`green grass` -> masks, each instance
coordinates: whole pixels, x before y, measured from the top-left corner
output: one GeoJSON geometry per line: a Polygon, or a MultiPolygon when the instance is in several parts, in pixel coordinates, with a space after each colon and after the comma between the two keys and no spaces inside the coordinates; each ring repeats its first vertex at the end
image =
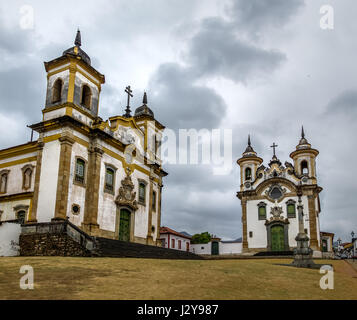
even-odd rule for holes
{"type": "Polygon", "coordinates": [[[335,270],[334,279],[334,290],[322,290],[319,285],[321,275],[318,270],[302,269],[277,265],[281,263],[291,263],[289,259],[283,260],[279,259],[199,260],[194,261],[114,258],[81,258],[59,257],[16,257],[12,258],[0,258],[0,299],[357,299],[357,273],[345,261],[318,261],[324,263],[333,264],[335,270]],[[21,290],[18,283],[23,275],[19,272],[21,265],[31,265],[34,269],[35,290],[21,290]]]}

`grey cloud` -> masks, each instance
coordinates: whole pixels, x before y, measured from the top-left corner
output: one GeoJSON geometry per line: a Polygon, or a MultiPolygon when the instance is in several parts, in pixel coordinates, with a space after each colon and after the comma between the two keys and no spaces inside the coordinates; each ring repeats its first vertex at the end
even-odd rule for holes
{"type": "Polygon", "coordinates": [[[344,114],[347,116],[357,116],[357,89],[351,89],[345,91],[341,93],[336,97],[331,100],[326,109],[326,113],[335,113],[344,114]]]}
{"type": "Polygon", "coordinates": [[[6,111],[6,114],[20,114],[31,121],[39,121],[39,115],[44,105],[46,83],[45,76],[40,72],[42,65],[30,64],[20,68],[12,69],[6,71],[0,72],[0,112],[6,111]]]}
{"type": "Polygon", "coordinates": [[[184,128],[207,128],[209,129],[218,127],[226,112],[226,105],[223,99],[212,89],[194,84],[194,79],[189,70],[174,63],[167,63],[160,66],[151,79],[149,84],[150,90],[154,94],[149,97],[151,105],[159,121],[163,123],[169,128],[173,129],[184,128]]]}
{"type": "Polygon", "coordinates": [[[263,30],[267,30],[271,31],[271,27],[280,27],[287,23],[298,11],[304,4],[304,0],[271,0],[267,1],[263,0],[236,0],[232,2],[232,6],[228,6],[227,11],[229,15],[235,22],[240,31],[255,33],[263,30]]]}
{"type": "Polygon", "coordinates": [[[286,59],[285,55],[275,50],[267,50],[250,44],[238,38],[237,37],[233,24],[226,22],[219,18],[210,18],[204,20],[202,24],[201,29],[193,38],[191,42],[191,47],[188,54],[188,59],[198,76],[212,76],[225,77],[234,81],[246,83],[249,78],[255,78],[264,75],[273,71],[286,59]]]}

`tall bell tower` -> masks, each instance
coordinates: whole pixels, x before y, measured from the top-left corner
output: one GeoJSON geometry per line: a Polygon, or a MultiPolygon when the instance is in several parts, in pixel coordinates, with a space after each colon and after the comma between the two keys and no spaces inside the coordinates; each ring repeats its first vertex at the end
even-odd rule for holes
{"type": "Polygon", "coordinates": [[[92,66],[90,57],[81,49],[81,34],[78,29],[75,40],[74,46],[64,51],[62,56],[48,62],[44,63],[47,74],[47,87],[45,107],[43,111],[44,116],[44,120],[49,120],[54,117],[63,116],[63,112],[67,115],[73,115],[73,109],[77,110],[81,114],[90,118],[94,118],[98,116],[98,110],[99,98],[101,90],[101,85],[105,83],[105,77],[92,66]]]}

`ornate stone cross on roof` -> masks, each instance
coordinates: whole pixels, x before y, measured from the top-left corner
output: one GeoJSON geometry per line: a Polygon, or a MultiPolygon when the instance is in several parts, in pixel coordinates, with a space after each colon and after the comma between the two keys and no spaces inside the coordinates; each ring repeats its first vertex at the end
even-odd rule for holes
{"type": "Polygon", "coordinates": [[[275,148],[279,146],[275,144],[275,141],[271,147],[272,149],[273,147],[273,154],[274,152],[273,156],[276,157],[276,155],[275,148]]]}
{"type": "Polygon", "coordinates": [[[125,91],[128,95],[127,102],[126,112],[124,116],[128,118],[131,117],[130,102],[130,97],[133,97],[132,91],[130,87],[131,86],[127,86],[125,90],[125,91]]]}

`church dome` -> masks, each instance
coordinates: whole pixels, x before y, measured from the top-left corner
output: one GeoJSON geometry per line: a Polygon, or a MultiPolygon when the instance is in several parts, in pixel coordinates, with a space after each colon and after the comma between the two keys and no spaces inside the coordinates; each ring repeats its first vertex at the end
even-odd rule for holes
{"type": "Polygon", "coordinates": [[[76,38],[74,43],[75,45],[75,46],[68,49],[63,52],[63,56],[68,55],[70,55],[78,57],[78,56],[88,64],[91,65],[91,60],[89,56],[80,48],[81,44],[81,34],[79,29],[77,32],[76,38]]]}
{"type": "Polygon", "coordinates": [[[311,149],[311,144],[309,144],[309,143],[305,137],[304,129],[302,126],[301,138],[298,145],[296,147],[297,150],[306,149],[311,149]]]}
{"type": "Polygon", "coordinates": [[[147,95],[145,91],[143,99],[143,105],[137,108],[135,111],[134,117],[144,116],[148,116],[154,118],[154,114],[152,110],[147,106],[147,95]]]}
{"type": "Polygon", "coordinates": [[[257,155],[252,146],[251,147],[250,135],[248,135],[248,144],[245,150],[242,155],[244,156],[242,157],[256,157],[257,155]]]}

